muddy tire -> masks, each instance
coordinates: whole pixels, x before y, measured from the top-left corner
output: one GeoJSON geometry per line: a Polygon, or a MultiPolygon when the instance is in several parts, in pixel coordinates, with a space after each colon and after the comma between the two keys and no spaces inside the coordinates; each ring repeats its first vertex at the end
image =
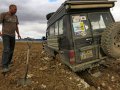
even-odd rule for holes
{"type": "Polygon", "coordinates": [[[113,23],[109,25],[103,33],[101,39],[101,46],[105,54],[116,59],[120,58],[120,22],[116,22],[118,23],[113,23]]]}

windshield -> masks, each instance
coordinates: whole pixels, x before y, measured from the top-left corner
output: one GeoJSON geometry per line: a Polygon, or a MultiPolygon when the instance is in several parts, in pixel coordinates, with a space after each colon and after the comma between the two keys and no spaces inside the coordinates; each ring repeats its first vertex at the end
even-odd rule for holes
{"type": "Polygon", "coordinates": [[[111,18],[110,14],[106,12],[107,13],[94,13],[82,14],[72,15],[72,23],[73,29],[75,36],[83,36],[81,37],[87,36],[87,37],[91,35],[90,32],[91,34],[91,28],[94,35],[95,34],[100,34],[109,24],[113,22],[113,20],[111,18]]]}

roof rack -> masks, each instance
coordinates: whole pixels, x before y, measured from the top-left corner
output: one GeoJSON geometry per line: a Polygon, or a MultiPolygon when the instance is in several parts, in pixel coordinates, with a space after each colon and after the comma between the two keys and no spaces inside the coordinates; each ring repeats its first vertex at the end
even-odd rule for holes
{"type": "Polygon", "coordinates": [[[87,3],[85,4],[90,3],[105,3],[116,2],[116,0],[67,0],[66,3],[78,4],[77,3],[79,4],[80,3],[87,3]]]}
{"type": "Polygon", "coordinates": [[[66,9],[79,9],[92,8],[106,8],[104,7],[109,8],[110,8],[114,6],[114,2],[116,2],[116,0],[67,0],[64,4],[65,7],[66,5],[66,9]]]}
{"type": "Polygon", "coordinates": [[[65,0],[68,1],[89,1],[93,2],[94,1],[98,2],[103,1],[109,1],[107,2],[112,1],[116,2],[118,0],[65,0]]]}

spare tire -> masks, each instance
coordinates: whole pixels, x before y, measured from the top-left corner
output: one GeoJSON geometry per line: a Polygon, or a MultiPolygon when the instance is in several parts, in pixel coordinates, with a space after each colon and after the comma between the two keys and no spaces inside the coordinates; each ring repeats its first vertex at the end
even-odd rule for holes
{"type": "Polygon", "coordinates": [[[113,23],[109,25],[103,33],[101,39],[101,46],[105,54],[116,59],[119,58],[120,58],[120,22],[115,22],[117,23],[113,23]]]}

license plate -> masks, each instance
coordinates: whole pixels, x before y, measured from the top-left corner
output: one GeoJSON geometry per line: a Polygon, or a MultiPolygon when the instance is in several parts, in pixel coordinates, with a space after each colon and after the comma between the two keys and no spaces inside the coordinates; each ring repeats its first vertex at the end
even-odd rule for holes
{"type": "Polygon", "coordinates": [[[81,60],[93,57],[93,53],[92,50],[88,50],[81,52],[81,60]]]}

